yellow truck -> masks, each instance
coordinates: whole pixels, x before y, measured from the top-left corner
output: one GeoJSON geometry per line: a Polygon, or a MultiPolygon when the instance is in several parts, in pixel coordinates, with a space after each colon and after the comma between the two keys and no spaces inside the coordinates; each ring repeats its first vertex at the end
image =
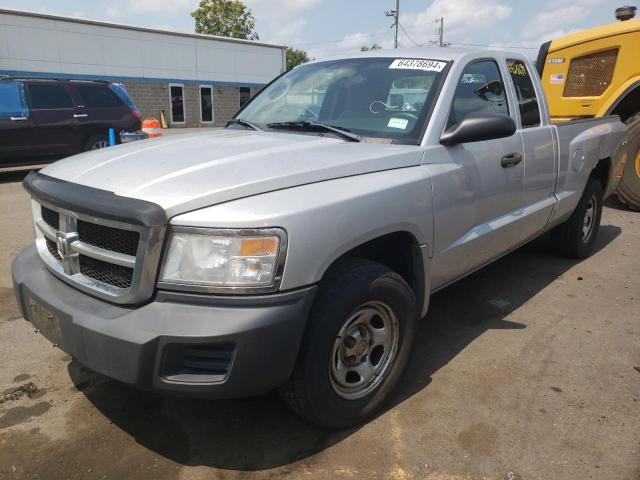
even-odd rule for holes
{"type": "Polygon", "coordinates": [[[640,19],[635,19],[636,7],[622,7],[615,10],[617,22],[567,35],[543,44],[540,49],[536,64],[548,100],[552,122],[557,123],[575,119],[619,115],[629,128],[629,155],[626,161],[617,193],[622,202],[636,210],[640,210],[640,19]]]}

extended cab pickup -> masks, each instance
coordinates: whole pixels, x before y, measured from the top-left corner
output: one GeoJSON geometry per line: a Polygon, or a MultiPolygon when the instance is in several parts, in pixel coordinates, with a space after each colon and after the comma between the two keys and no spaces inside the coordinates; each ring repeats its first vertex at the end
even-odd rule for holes
{"type": "Polygon", "coordinates": [[[427,314],[429,295],[549,230],[562,253],[579,259],[590,253],[598,232],[603,199],[617,187],[621,159],[626,155],[626,126],[615,116],[553,126],[533,64],[524,56],[496,51],[460,51],[452,49],[410,49],[307,63],[277,78],[243,108],[224,130],[150,140],[77,155],[56,163],[24,179],[32,199],[36,240],[13,261],[13,280],[22,312],[46,337],[85,366],[124,382],[159,392],[215,398],[243,397],[279,388],[285,401],[309,421],[332,427],[350,426],[375,414],[398,381],[409,356],[418,320],[427,314]]]}

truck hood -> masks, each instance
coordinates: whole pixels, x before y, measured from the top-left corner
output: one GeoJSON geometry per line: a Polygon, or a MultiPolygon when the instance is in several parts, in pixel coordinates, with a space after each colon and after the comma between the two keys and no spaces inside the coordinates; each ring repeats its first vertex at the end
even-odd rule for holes
{"type": "Polygon", "coordinates": [[[43,169],[42,173],[66,181],[113,192],[117,195],[154,202],[164,208],[169,217],[200,208],[244,197],[305,184],[390,169],[420,165],[422,150],[415,146],[347,142],[337,138],[279,132],[224,130],[175,135],[122,145],[80,154],[57,162],[43,169]]]}

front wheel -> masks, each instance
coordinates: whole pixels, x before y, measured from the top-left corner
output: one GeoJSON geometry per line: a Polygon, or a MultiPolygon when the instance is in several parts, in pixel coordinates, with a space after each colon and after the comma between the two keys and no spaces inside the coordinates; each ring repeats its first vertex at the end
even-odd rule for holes
{"type": "Polygon", "coordinates": [[[407,362],[412,345],[418,318],[418,309],[413,292],[403,278],[383,265],[363,259],[347,259],[328,273],[322,282],[313,307],[293,375],[281,389],[281,395],[288,405],[305,419],[322,427],[342,428],[358,424],[374,415],[381,407],[398,381],[407,362]]]}
{"type": "Polygon", "coordinates": [[[603,204],[603,191],[601,183],[594,178],[590,178],[585,187],[583,194],[570,218],[564,223],[553,229],[553,239],[560,252],[566,256],[578,259],[585,258],[591,254],[596,239],[600,224],[603,204]]]}

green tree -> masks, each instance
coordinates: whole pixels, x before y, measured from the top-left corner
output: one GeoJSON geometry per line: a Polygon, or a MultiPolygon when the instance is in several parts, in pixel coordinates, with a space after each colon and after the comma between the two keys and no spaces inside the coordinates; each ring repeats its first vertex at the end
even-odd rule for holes
{"type": "Polygon", "coordinates": [[[286,55],[287,71],[299,65],[311,61],[307,53],[307,52],[290,47],[287,47],[286,51],[286,55]]]}
{"type": "Polygon", "coordinates": [[[195,19],[195,29],[196,33],[206,34],[243,39],[258,40],[258,35],[255,31],[255,20],[250,9],[249,9],[239,0],[201,0],[198,7],[195,11],[191,12],[191,16],[195,19]]]}
{"type": "Polygon", "coordinates": [[[370,46],[362,46],[360,50],[363,52],[369,51],[378,50],[382,49],[382,47],[376,43],[374,43],[370,46]]]}

